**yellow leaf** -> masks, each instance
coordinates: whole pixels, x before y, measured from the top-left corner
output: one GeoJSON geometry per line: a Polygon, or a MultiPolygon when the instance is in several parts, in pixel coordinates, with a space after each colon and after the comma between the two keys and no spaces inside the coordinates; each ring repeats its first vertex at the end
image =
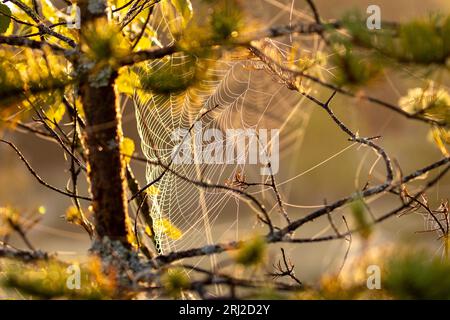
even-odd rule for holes
{"type": "Polygon", "coordinates": [[[45,114],[48,119],[48,121],[46,121],[51,128],[55,128],[55,123],[59,123],[62,119],[65,113],[65,108],[64,104],[59,104],[56,106],[51,106],[45,113],[45,114]]]}
{"type": "Polygon", "coordinates": [[[431,136],[433,140],[439,149],[445,157],[449,157],[450,156],[448,151],[444,143],[448,143],[450,136],[450,135],[445,129],[439,128],[433,128],[431,131],[431,136]]]}
{"type": "Polygon", "coordinates": [[[157,32],[149,25],[148,25],[145,32],[144,36],[140,38],[139,42],[138,43],[135,48],[137,50],[142,50],[149,49],[155,46],[162,46],[161,42],[159,41],[157,32]]]}
{"type": "Polygon", "coordinates": [[[130,71],[128,68],[123,68],[119,71],[119,75],[115,83],[117,89],[120,93],[125,94],[131,96],[134,94],[135,89],[138,85],[139,81],[135,73],[130,71]]]}
{"type": "Polygon", "coordinates": [[[133,248],[138,248],[138,244],[137,239],[134,232],[128,232],[127,237],[128,242],[132,245],[133,248]]]}
{"type": "Polygon", "coordinates": [[[159,194],[160,192],[160,190],[156,187],[153,185],[146,189],[147,194],[151,196],[155,196],[159,194]]]}
{"type": "Polygon", "coordinates": [[[171,0],[171,1],[173,5],[181,16],[183,20],[183,26],[186,26],[189,21],[191,20],[193,13],[192,5],[190,1],[191,0],[171,0]]]}
{"type": "Polygon", "coordinates": [[[450,94],[445,89],[439,88],[434,82],[430,82],[423,88],[415,88],[408,90],[408,94],[399,100],[399,104],[402,109],[407,112],[413,114],[419,113],[425,117],[439,121],[443,121],[447,122],[450,121],[450,94]]]}
{"type": "Polygon", "coordinates": [[[153,235],[150,227],[148,226],[146,226],[145,229],[145,233],[150,237],[154,236],[153,235]]]}
{"type": "Polygon", "coordinates": [[[77,224],[81,224],[82,220],[81,213],[78,209],[78,208],[74,206],[70,206],[66,211],[65,216],[66,220],[71,223],[77,224]]]}
{"type": "Polygon", "coordinates": [[[121,147],[123,156],[124,154],[124,159],[127,164],[129,164],[132,156],[133,156],[135,149],[135,144],[133,140],[129,138],[124,138],[122,142],[122,146],[121,147]]]}
{"type": "Polygon", "coordinates": [[[0,207],[0,235],[1,237],[9,235],[13,230],[12,226],[10,222],[11,219],[17,220],[16,214],[14,214],[14,211],[9,207],[0,207]]]}
{"type": "Polygon", "coordinates": [[[175,226],[167,219],[163,218],[164,219],[159,219],[154,222],[154,227],[155,233],[163,233],[173,240],[177,240],[181,238],[182,234],[181,230],[179,229],[175,226]]]}

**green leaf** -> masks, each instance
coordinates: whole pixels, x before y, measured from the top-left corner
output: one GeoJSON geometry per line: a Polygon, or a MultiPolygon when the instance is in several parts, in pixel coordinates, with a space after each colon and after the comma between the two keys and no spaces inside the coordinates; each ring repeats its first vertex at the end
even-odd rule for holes
{"type": "Polygon", "coordinates": [[[432,255],[428,252],[424,251],[417,252],[415,247],[412,252],[401,252],[397,253],[390,258],[386,267],[386,273],[383,278],[386,289],[398,299],[416,299],[421,300],[450,299],[450,279],[448,275],[450,271],[450,261],[432,255]]]}
{"type": "Polygon", "coordinates": [[[414,21],[406,24],[401,27],[399,35],[402,49],[401,57],[407,61],[426,64],[444,62],[445,56],[443,38],[438,34],[437,27],[433,21],[418,21],[414,21]]]}
{"type": "Polygon", "coordinates": [[[240,264],[244,266],[249,266],[261,264],[266,256],[267,250],[267,245],[263,238],[258,236],[251,239],[245,242],[240,246],[235,255],[235,261],[240,264]]]}
{"type": "Polygon", "coordinates": [[[190,0],[171,0],[172,5],[174,6],[183,19],[183,26],[186,26],[187,24],[191,19],[193,15],[193,10],[192,5],[190,0]]]}
{"type": "Polygon", "coordinates": [[[242,11],[239,4],[236,0],[226,0],[228,1],[223,1],[214,7],[213,13],[211,14],[210,21],[212,29],[213,35],[213,40],[220,41],[227,40],[231,38],[239,36],[239,32],[243,26],[243,18],[242,11]]]}
{"type": "Polygon", "coordinates": [[[363,52],[352,50],[352,47],[348,47],[343,45],[336,45],[334,54],[331,58],[331,62],[334,66],[334,81],[336,85],[343,86],[358,87],[366,84],[380,73],[381,67],[379,63],[370,56],[366,56],[363,52]]]}
{"type": "Polygon", "coordinates": [[[161,278],[163,286],[168,294],[173,297],[178,298],[182,292],[190,287],[190,281],[188,275],[183,270],[179,269],[168,270],[161,278]]]}
{"type": "Polygon", "coordinates": [[[10,15],[11,17],[11,11],[7,5],[0,3],[0,33],[5,33],[8,28],[11,21],[10,15]]]}
{"type": "Polygon", "coordinates": [[[176,54],[156,61],[148,68],[141,68],[138,74],[142,89],[160,94],[167,94],[177,92],[181,92],[185,90],[190,86],[194,84],[199,76],[199,64],[193,56],[183,56],[180,61],[180,55],[176,54]],[[179,62],[175,63],[174,62],[181,61],[182,63],[179,62]]]}

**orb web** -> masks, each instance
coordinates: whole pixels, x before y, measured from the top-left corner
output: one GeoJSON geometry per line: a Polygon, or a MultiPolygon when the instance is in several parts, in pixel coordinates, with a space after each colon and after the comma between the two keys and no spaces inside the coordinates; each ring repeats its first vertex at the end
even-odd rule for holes
{"type": "MultiPolygon", "coordinates": [[[[248,53],[237,55],[226,52],[220,59],[208,62],[207,76],[182,92],[164,93],[146,93],[136,90],[134,101],[142,151],[146,158],[152,161],[161,161],[166,164],[171,163],[172,153],[181,141],[172,141],[172,133],[178,129],[189,129],[196,121],[200,121],[203,131],[213,128],[218,129],[225,133],[229,129],[280,129],[280,152],[286,149],[298,139],[298,129],[307,119],[307,113],[302,113],[299,107],[301,96],[286,89],[283,84],[276,82],[263,68],[261,63],[249,57],[248,53]],[[298,111],[295,117],[289,116],[298,111]]],[[[155,228],[155,238],[161,253],[197,247],[223,240],[235,240],[237,233],[231,230],[239,228],[239,219],[242,214],[252,215],[251,208],[241,203],[243,199],[237,199],[235,193],[209,188],[197,187],[167,171],[148,194],[151,204],[151,214],[153,221],[169,221],[171,225],[181,230],[181,238],[175,238],[161,228],[155,228]],[[225,228],[214,228],[220,219],[225,228]]],[[[238,164],[237,158],[234,163],[224,164],[171,164],[171,168],[188,179],[198,181],[206,181],[212,184],[224,184],[232,179],[238,173],[243,173],[248,181],[261,181],[268,178],[260,175],[261,164],[238,164]]],[[[181,78],[190,78],[192,70],[181,67],[188,63],[190,58],[186,53],[173,54],[170,59],[163,59],[149,62],[152,70],[164,68],[178,72],[185,71],[181,78]]],[[[152,28],[167,41],[166,45],[172,40],[167,21],[158,17],[159,12],[154,14],[152,28]]],[[[146,179],[148,183],[159,177],[164,169],[153,165],[146,165],[146,179]]],[[[281,42],[272,43],[273,50],[282,55],[288,53],[291,47],[281,42]]],[[[202,140],[202,147],[208,144],[202,140]]],[[[249,148],[246,144],[246,155],[249,148]]]]}

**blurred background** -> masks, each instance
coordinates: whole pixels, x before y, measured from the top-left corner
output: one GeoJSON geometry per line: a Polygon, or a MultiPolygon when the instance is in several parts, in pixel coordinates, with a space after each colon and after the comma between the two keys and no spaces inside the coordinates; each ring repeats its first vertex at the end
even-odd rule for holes
{"type": "MultiPolygon", "coordinates": [[[[323,111],[305,101],[299,107],[303,120],[295,138],[284,144],[277,179],[291,218],[299,218],[314,210],[314,206],[321,206],[325,199],[330,202],[362,188],[368,179],[367,175],[377,157],[367,148],[350,147],[345,135],[335,126],[323,111]]],[[[30,212],[41,206],[47,208],[43,220],[31,233],[30,237],[36,248],[52,252],[56,251],[62,258],[71,259],[83,257],[90,245],[89,237],[81,228],[66,223],[63,217],[67,208],[71,205],[70,200],[51,191],[36,182],[14,152],[1,144],[0,149],[0,206],[11,205],[25,212],[30,212]]],[[[442,155],[428,137],[429,128],[420,122],[410,121],[381,107],[338,95],[333,104],[334,110],[349,127],[363,136],[383,135],[381,144],[393,159],[397,160],[404,173],[408,173],[440,159],[442,155]]],[[[415,17],[423,17],[429,12],[450,13],[450,2],[446,0],[400,0],[396,1],[380,0],[374,1],[352,0],[315,0],[324,19],[337,19],[350,9],[357,8],[364,14],[368,5],[375,4],[381,6],[382,20],[405,21],[415,17]]],[[[68,170],[70,163],[66,161],[55,143],[39,139],[29,134],[17,132],[0,133],[19,147],[41,177],[53,185],[65,188],[69,175],[68,170]]],[[[296,267],[297,276],[303,281],[315,281],[322,273],[334,271],[342,262],[347,246],[345,240],[326,243],[285,246],[296,267]]],[[[418,248],[424,246],[432,248],[437,256],[441,254],[440,244],[433,233],[415,233],[424,229],[424,219],[420,214],[414,213],[403,217],[391,219],[377,226],[371,242],[375,245],[395,243],[407,243],[418,248]]],[[[262,0],[258,1],[245,1],[246,12],[260,24],[267,26],[305,20],[305,13],[310,14],[304,0],[262,0]]],[[[421,86],[426,77],[411,69],[386,72],[363,90],[367,93],[396,104],[409,88],[421,86]]],[[[247,236],[262,230],[255,222],[254,216],[244,211],[239,214],[239,234],[229,228],[236,219],[235,209],[230,205],[224,208],[214,226],[213,233],[216,240],[224,241],[247,236]]],[[[123,120],[125,135],[137,142],[136,152],[141,153],[133,105],[124,101],[123,120]]],[[[435,207],[450,195],[450,177],[448,176],[428,193],[430,203],[435,207]]],[[[327,219],[304,225],[296,236],[305,237],[331,233],[327,219]]],[[[399,203],[397,198],[388,195],[370,202],[374,215],[381,215],[399,203]]],[[[384,172],[381,160],[377,165],[370,180],[373,185],[383,179],[384,172]]],[[[136,176],[142,185],[145,181],[145,165],[133,164],[136,176]]],[[[344,208],[335,213],[335,220],[341,231],[346,231],[340,217],[349,210],[344,208]]],[[[324,101],[331,92],[313,86],[314,94],[324,101]]],[[[362,249],[355,237],[349,255],[357,255],[362,249]]],[[[86,184],[80,178],[80,194],[87,194],[86,184]]],[[[272,82],[271,76],[261,71],[261,76],[272,82]]],[[[12,242],[19,247],[24,247],[20,240],[16,239],[12,242]]],[[[272,257],[279,253],[275,245],[271,250],[272,257]]],[[[287,89],[279,95],[293,95],[287,89]]],[[[447,75],[443,74],[444,83],[449,84],[447,75]]],[[[287,139],[281,133],[280,140],[287,139]]]]}

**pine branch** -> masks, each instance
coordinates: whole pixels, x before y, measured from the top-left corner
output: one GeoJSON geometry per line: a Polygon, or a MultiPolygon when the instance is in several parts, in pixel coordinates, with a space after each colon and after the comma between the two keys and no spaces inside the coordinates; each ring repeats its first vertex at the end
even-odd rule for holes
{"type": "Polygon", "coordinates": [[[65,53],[68,51],[67,50],[57,45],[48,43],[48,42],[43,41],[39,41],[28,39],[27,37],[21,36],[4,36],[0,35],[0,44],[4,44],[13,46],[26,47],[33,49],[42,49],[45,47],[47,47],[58,53],[65,53]]]}

